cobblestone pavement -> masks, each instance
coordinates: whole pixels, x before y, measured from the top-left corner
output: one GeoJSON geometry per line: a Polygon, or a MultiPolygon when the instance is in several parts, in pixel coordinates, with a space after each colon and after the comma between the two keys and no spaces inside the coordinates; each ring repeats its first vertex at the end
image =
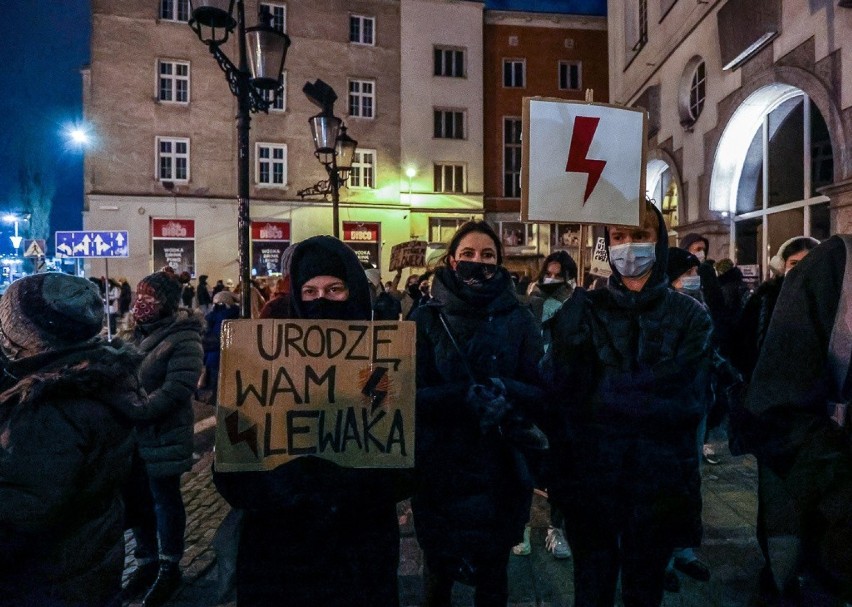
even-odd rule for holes
{"type": "MultiPolygon", "coordinates": [[[[757,588],[757,577],[762,561],[754,533],[756,509],[756,463],[750,456],[733,458],[722,445],[718,445],[722,458],[720,465],[705,465],[702,472],[703,483],[705,536],[699,554],[710,566],[713,572],[710,582],[700,583],[681,575],[681,592],[666,593],[663,607],[748,607],[757,588]]],[[[183,560],[184,584],[169,604],[174,607],[232,607],[236,604],[218,595],[219,576],[211,543],[216,530],[230,509],[213,488],[210,470],[211,457],[208,452],[185,478],[183,488],[188,518],[186,553],[183,560]]],[[[510,607],[569,607],[573,602],[572,559],[558,560],[553,558],[544,547],[549,511],[546,501],[536,494],[531,515],[533,554],[524,557],[512,556],[509,563],[510,607]]],[[[399,506],[401,533],[401,557],[399,571],[401,606],[408,607],[419,606],[422,586],[422,557],[415,538],[410,508],[406,502],[399,506]]],[[[473,599],[472,589],[457,584],[454,590],[454,607],[470,607],[473,599]]],[[[132,539],[128,539],[126,576],[135,566],[132,556],[132,539]]]]}

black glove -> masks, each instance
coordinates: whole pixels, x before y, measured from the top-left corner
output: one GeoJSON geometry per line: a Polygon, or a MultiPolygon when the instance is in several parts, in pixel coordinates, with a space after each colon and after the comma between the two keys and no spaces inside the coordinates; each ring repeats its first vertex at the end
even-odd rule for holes
{"type": "Polygon", "coordinates": [[[484,433],[496,427],[511,409],[512,405],[506,397],[506,389],[502,381],[496,378],[489,378],[488,383],[471,385],[467,393],[465,402],[479,422],[480,430],[484,433]]]}

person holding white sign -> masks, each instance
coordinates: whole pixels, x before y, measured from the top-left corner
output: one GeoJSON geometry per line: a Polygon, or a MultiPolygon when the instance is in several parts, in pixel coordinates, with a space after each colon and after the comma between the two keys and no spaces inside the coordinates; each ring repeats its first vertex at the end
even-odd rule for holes
{"type": "MultiPolygon", "coordinates": [[[[399,555],[399,531],[395,502],[406,497],[404,483],[408,471],[343,467],[310,454],[263,472],[214,472],[215,487],[232,506],[245,510],[237,558],[237,607],[301,607],[312,605],[327,607],[398,607],[397,571],[399,555]]],[[[316,236],[297,244],[290,263],[290,319],[370,320],[371,300],[366,275],[353,249],[332,236],[316,236]]]]}
{"type": "Polygon", "coordinates": [[[449,607],[454,581],[475,586],[475,607],[505,606],[508,598],[507,566],[511,548],[520,540],[528,517],[533,484],[524,454],[547,447],[544,435],[527,421],[530,408],[543,402],[536,365],[542,353],[541,337],[532,314],[518,302],[510,275],[502,265],[502,242],[487,223],[482,221],[464,223],[450,241],[445,263],[434,272],[430,303],[417,309],[413,317],[417,325],[417,401],[416,456],[417,486],[412,502],[417,537],[425,557],[425,607],[449,607]]]}
{"type": "Polygon", "coordinates": [[[639,227],[609,226],[605,232],[612,272],[606,289],[576,292],[554,316],[552,332],[553,342],[542,368],[554,389],[554,408],[560,424],[551,446],[554,468],[549,487],[550,496],[564,511],[566,534],[574,556],[575,607],[613,606],[619,573],[624,607],[661,605],[666,564],[685,527],[694,524],[691,487],[700,480],[695,439],[699,422],[704,414],[708,389],[712,323],[706,310],[694,299],[670,289],[666,272],[668,251],[666,230],[661,213],[648,201],[639,227]]]}

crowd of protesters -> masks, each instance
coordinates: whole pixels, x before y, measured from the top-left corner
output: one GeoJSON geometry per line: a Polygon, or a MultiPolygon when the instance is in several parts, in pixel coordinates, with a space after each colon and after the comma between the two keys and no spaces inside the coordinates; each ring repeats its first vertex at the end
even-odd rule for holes
{"type": "Polygon", "coordinates": [[[648,201],[636,227],[607,226],[604,232],[612,276],[597,288],[577,287],[578,264],[563,250],[549,255],[533,280],[516,281],[504,265],[502,241],[486,221],[470,221],[455,231],[441,263],[424,274],[385,281],[344,243],[327,235],[310,238],[286,249],[274,285],[258,279],[247,286],[164,268],[140,280],[133,299],[127,280],[92,281],[60,274],[39,274],[13,282],[0,302],[0,605],[105,606],[142,597],[146,607],[164,605],[180,585],[186,518],[179,479],[192,465],[192,399],[205,392],[215,404],[223,322],[240,317],[241,290],[249,287],[250,318],[409,320],[416,324],[416,454],[414,471],[346,468],[309,455],[265,472],[214,472],[215,486],[240,516],[236,566],[237,606],[398,606],[397,572],[399,540],[395,503],[411,497],[417,539],[424,552],[424,607],[450,607],[454,583],[473,585],[475,607],[507,605],[509,554],[529,555],[529,516],[533,487],[547,491],[552,513],[545,546],[555,558],[573,558],[575,606],[614,606],[619,581],[625,607],[653,607],[679,588],[681,574],[706,582],[713,572],[699,556],[703,535],[700,466],[719,462],[709,437],[728,435],[733,453],[754,453],[758,459],[758,537],[766,563],[759,582],[764,604],[833,606],[852,599],[852,443],[844,410],[850,389],[849,358],[852,287],[848,240],[798,237],[783,243],[769,264],[775,277],[752,290],[731,260],[712,261],[709,239],[692,233],[671,248],[662,214],[648,201]],[[135,535],[137,568],[122,590],[123,529],[135,535]]]}

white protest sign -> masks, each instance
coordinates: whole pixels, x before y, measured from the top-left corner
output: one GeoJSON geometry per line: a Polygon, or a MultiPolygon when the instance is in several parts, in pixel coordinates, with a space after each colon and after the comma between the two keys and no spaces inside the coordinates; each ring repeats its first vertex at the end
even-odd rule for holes
{"type": "Polygon", "coordinates": [[[297,457],[316,456],[347,467],[386,468],[412,467],[414,462],[415,324],[411,322],[390,322],[268,319],[226,321],[223,325],[217,412],[215,459],[217,471],[268,471],[297,457]]]}
{"type": "Polygon", "coordinates": [[[524,98],[523,124],[522,220],[534,222],[639,225],[640,202],[644,200],[645,183],[646,121],[644,110],[611,105],[539,98],[524,98]]]}
{"type": "Polygon", "coordinates": [[[608,253],[604,237],[598,237],[595,246],[592,257],[589,273],[599,277],[608,278],[612,272],[608,259],[608,253]]]}

